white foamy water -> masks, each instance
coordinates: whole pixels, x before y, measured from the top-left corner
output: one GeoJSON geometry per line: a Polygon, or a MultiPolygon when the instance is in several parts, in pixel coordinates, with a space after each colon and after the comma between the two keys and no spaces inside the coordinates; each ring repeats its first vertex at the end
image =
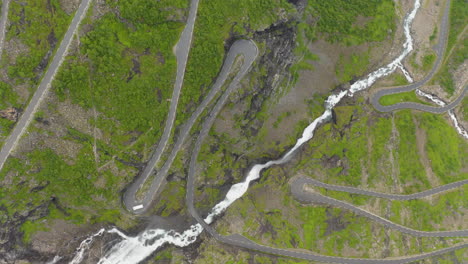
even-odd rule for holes
{"type": "Polygon", "coordinates": [[[404,67],[401,63],[399,65],[398,63],[398,68],[400,68],[400,69],[409,83],[413,83],[414,80],[413,79],[410,74],[404,67]]]}
{"type": "Polygon", "coordinates": [[[71,261],[70,264],[77,264],[81,262],[83,260],[84,254],[89,248],[93,241],[95,237],[100,236],[105,232],[105,229],[103,228],[96,233],[90,236],[81,242],[74,257],[71,261]]]}
{"type": "Polygon", "coordinates": [[[52,260],[46,263],[47,264],[54,264],[59,263],[57,262],[63,258],[60,256],[55,256],[52,260]]]}
{"type": "MultiPolygon", "coordinates": [[[[225,199],[215,205],[211,211],[205,219],[208,224],[210,224],[235,201],[244,195],[247,191],[250,183],[259,178],[262,171],[274,165],[278,165],[287,162],[294,152],[305,143],[313,138],[314,132],[318,125],[331,119],[332,115],[332,109],[346,96],[352,96],[357,92],[369,87],[377,80],[395,71],[402,61],[413,49],[413,41],[410,32],[410,26],[420,6],[420,0],[415,0],[414,9],[407,16],[404,21],[404,32],[406,40],[403,46],[403,52],[393,61],[387,65],[369,74],[366,78],[357,81],[346,91],[342,91],[337,94],[330,95],[325,102],[325,110],[322,115],[317,118],[305,128],[301,136],[293,147],[278,160],[273,160],[263,164],[257,164],[252,167],[248,173],[244,181],[233,185],[226,195],[225,199]]],[[[173,230],[153,229],[148,229],[134,237],[127,236],[116,228],[109,229],[107,232],[119,235],[123,239],[111,248],[99,262],[99,264],[128,264],[139,263],[149,256],[163,245],[169,244],[181,247],[187,246],[194,242],[198,236],[202,233],[203,229],[200,224],[195,224],[181,234],[173,230]]]]}
{"type": "MultiPolygon", "coordinates": [[[[460,124],[453,110],[453,109],[448,111],[449,116],[453,123],[458,133],[465,138],[468,139],[468,133],[460,124]]],[[[434,95],[428,94],[418,89],[416,91],[417,95],[424,97],[430,100],[440,106],[445,106],[446,104],[444,101],[434,95]]]]}

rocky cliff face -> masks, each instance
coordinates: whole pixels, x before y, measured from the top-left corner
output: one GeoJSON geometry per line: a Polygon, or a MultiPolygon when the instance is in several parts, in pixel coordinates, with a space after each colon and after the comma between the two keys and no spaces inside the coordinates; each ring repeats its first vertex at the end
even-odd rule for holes
{"type": "Polygon", "coordinates": [[[49,204],[43,204],[29,211],[25,211],[20,214],[9,215],[6,207],[0,205],[0,264],[7,263],[21,263],[21,260],[27,260],[31,263],[37,263],[45,260],[43,256],[38,252],[30,249],[23,243],[23,234],[21,231],[21,226],[27,221],[33,221],[42,218],[48,214],[48,208],[49,204]]]}
{"type": "Polygon", "coordinates": [[[244,119],[248,121],[242,130],[250,130],[254,136],[258,130],[262,125],[262,121],[258,120],[256,116],[268,99],[280,93],[282,88],[284,88],[283,81],[292,78],[289,68],[296,62],[296,57],[293,52],[295,47],[296,33],[295,23],[290,21],[281,21],[279,24],[273,25],[265,30],[260,32],[255,32],[254,39],[257,43],[261,43],[265,45],[265,52],[257,61],[256,66],[250,71],[256,75],[263,73],[259,76],[251,76],[254,78],[253,87],[249,87],[249,92],[253,95],[247,110],[246,108],[244,119]]]}

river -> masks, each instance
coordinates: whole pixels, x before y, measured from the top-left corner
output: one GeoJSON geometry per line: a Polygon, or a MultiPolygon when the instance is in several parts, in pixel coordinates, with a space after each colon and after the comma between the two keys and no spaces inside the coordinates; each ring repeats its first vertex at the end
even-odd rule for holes
{"type": "MultiPolygon", "coordinates": [[[[297,140],[296,144],[279,159],[269,161],[263,164],[257,164],[252,167],[248,173],[244,181],[233,185],[228,192],[223,200],[214,206],[209,214],[206,216],[205,221],[210,224],[235,201],[241,197],[246,193],[251,182],[257,180],[264,169],[287,162],[298,148],[313,138],[314,132],[319,125],[330,120],[332,116],[332,109],[346,96],[352,97],[355,93],[368,88],[379,79],[392,73],[401,66],[402,61],[413,49],[413,40],[410,32],[411,24],[420,6],[420,0],[415,0],[414,8],[405,18],[403,24],[405,39],[402,53],[389,64],[372,72],[364,78],[353,83],[349,89],[329,96],[325,102],[325,111],[304,129],[301,137],[297,140]]],[[[107,230],[101,230],[97,233],[92,235],[82,242],[76,253],[74,258],[70,263],[74,264],[82,262],[84,253],[88,249],[94,238],[101,235],[105,232],[117,235],[122,239],[107,251],[98,263],[103,264],[112,264],[123,263],[128,264],[141,262],[165,244],[170,244],[179,247],[185,247],[195,242],[198,236],[204,231],[200,224],[194,224],[188,229],[181,233],[172,230],[156,229],[149,229],[145,230],[136,236],[128,236],[116,228],[111,228],[107,230]]]]}

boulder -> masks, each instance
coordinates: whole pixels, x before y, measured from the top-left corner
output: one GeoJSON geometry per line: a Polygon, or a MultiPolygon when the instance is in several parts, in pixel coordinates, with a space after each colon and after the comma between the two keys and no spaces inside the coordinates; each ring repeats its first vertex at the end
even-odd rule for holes
{"type": "Polygon", "coordinates": [[[17,121],[19,116],[19,112],[18,109],[14,108],[15,107],[11,107],[4,110],[0,110],[0,116],[1,118],[5,118],[12,121],[16,122],[17,121]]]}

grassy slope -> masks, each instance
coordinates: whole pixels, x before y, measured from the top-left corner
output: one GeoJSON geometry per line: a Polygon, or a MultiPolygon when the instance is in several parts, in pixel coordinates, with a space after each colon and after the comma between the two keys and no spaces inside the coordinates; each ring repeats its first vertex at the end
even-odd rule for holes
{"type": "Polygon", "coordinates": [[[172,53],[172,49],[183,26],[182,22],[170,21],[169,17],[177,17],[176,12],[187,5],[186,1],[167,1],[150,4],[145,1],[121,1],[116,8],[126,8],[121,14],[131,26],[124,24],[112,13],[106,14],[96,22],[87,19],[85,23],[92,23],[89,31],[81,38],[81,45],[78,51],[71,53],[60,70],[52,89],[59,98],[60,104],[75,103],[89,112],[95,109],[99,117],[88,121],[102,131],[102,137],[96,141],[99,158],[97,164],[93,152],[94,139],[92,134],[87,134],[71,122],[60,123],[58,129],[45,126],[43,122],[52,117],[63,120],[64,114],[57,106],[58,102],[49,102],[43,113],[32,126],[31,131],[46,138],[36,143],[36,150],[21,154],[22,158],[10,158],[0,176],[2,180],[11,177],[6,175],[22,175],[11,179],[16,183],[24,183],[4,186],[0,198],[0,203],[6,207],[10,216],[18,212],[25,212],[41,204],[49,203],[51,197],[55,197],[61,208],[55,208],[55,203],[50,203],[50,214],[43,220],[32,222],[26,222],[23,228],[26,239],[34,232],[55,218],[65,219],[77,224],[86,224],[100,222],[109,222],[125,225],[130,224],[122,216],[119,192],[135,173],[135,169],[125,162],[138,162],[144,155],[144,149],[154,144],[160,133],[160,124],[164,121],[168,105],[165,100],[170,94],[175,73],[175,59],[172,53]],[[46,140],[57,140],[65,145],[72,143],[79,146],[76,158],[72,159],[58,154],[47,146],[46,140]],[[43,186],[32,194],[30,190],[39,186],[43,186]],[[97,169],[110,161],[111,166],[97,169]],[[67,133],[57,133],[63,130],[67,133]]]}
{"type": "Polygon", "coordinates": [[[450,17],[450,30],[448,38],[445,61],[438,73],[435,77],[434,81],[439,83],[451,96],[454,92],[456,87],[453,78],[453,71],[467,59],[468,53],[468,38],[467,34],[461,35],[462,32],[468,23],[468,6],[464,0],[455,0],[451,2],[450,17]],[[453,50],[449,57],[447,57],[448,53],[453,49],[453,50]]]}
{"type": "MultiPolygon", "coordinates": [[[[384,246],[384,232],[381,226],[346,211],[323,206],[302,206],[292,199],[288,190],[288,180],[298,174],[304,174],[327,182],[345,185],[367,185],[360,180],[363,173],[370,174],[367,183],[371,188],[386,192],[392,192],[392,187],[385,187],[392,182],[389,169],[385,167],[389,162],[388,143],[397,146],[393,155],[397,160],[398,170],[397,181],[402,184],[404,192],[413,192],[435,187],[427,179],[420,161],[416,144],[414,119],[418,121],[420,127],[426,131],[427,136],[426,151],[432,162],[432,168],[442,184],[467,178],[466,173],[460,175],[460,169],[467,161],[468,144],[462,139],[445,119],[437,115],[404,111],[395,114],[395,126],[398,132],[397,141],[391,140],[392,121],[384,117],[368,123],[365,112],[358,113],[351,110],[357,106],[343,106],[337,108],[337,125],[325,125],[318,130],[315,137],[299,156],[299,160],[290,165],[270,169],[264,173],[260,181],[251,188],[246,196],[232,206],[217,228],[222,232],[229,233],[238,232],[238,226],[242,226],[243,234],[255,240],[286,248],[296,247],[309,249],[323,254],[342,255],[350,249],[354,252],[353,256],[375,257],[382,253],[377,249],[384,246]],[[342,162],[350,166],[324,168],[321,162],[334,155],[340,156],[342,162]],[[338,219],[344,226],[343,230],[330,231],[332,219],[338,219]],[[351,114],[356,119],[347,129],[348,123],[339,120],[348,120],[351,114]],[[372,147],[369,154],[366,145],[371,141],[372,147]],[[441,134],[445,135],[444,143],[440,142],[441,134]],[[383,238],[376,242],[375,235],[383,238]],[[346,173],[342,167],[350,168],[346,173]],[[337,131],[344,135],[340,138],[337,131]],[[361,126],[370,126],[364,130],[361,126]],[[368,248],[377,248],[371,252],[368,248]]],[[[448,219],[459,219],[467,205],[464,197],[466,187],[458,190],[440,195],[430,200],[421,200],[405,202],[391,201],[318,189],[321,193],[359,205],[369,205],[374,213],[385,217],[387,205],[392,210],[388,216],[393,221],[420,230],[445,230],[467,228],[458,225],[447,227],[444,221],[448,219]]],[[[427,251],[446,246],[438,240],[422,239],[420,245],[413,238],[390,231],[390,254],[395,256],[416,253],[421,249],[427,251]],[[408,241],[409,245],[399,242],[408,241]]],[[[447,242],[451,243],[459,241],[455,239],[447,242]]]]}
{"type": "Polygon", "coordinates": [[[381,97],[379,101],[382,105],[386,106],[391,105],[398,103],[405,102],[414,102],[422,104],[431,105],[431,104],[426,102],[422,100],[418,97],[417,96],[414,91],[409,91],[411,92],[406,92],[388,95],[381,97]]]}
{"type": "MultiPolygon", "coordinates": [[[[102,133],[102,138],[96,140],[99,163],[95,162],[93,151],[94,137],[67,123],[61,124],[66,131],[66,135],[57,136],[54,132],[40,124],[51,116],[59,117],[63,116],[56,104],[49,104],[31,130],[42,135],[48,135],[65,143],[72,142],[81,146],[77,157],[69,164],[63,161],[69,160],[45,146],[43,141],[37,143],[43,149],[24,153],[28,162],[23,163],[18,159],[10,158],[0,177],[5,180],[7,172],[25,176],[13,178],[26,184],[6,188],[2,190],[1,203],[7,207],[10,215],[22,211],[26,211],[49,200],[51,196],[56,197],[64,211],[59,210],[51,204],[50,209],[51,213],[46,219],[64,218],[78,224],[101,222],[111,222],[123,225],[128,224],[120,209],[120,193],[115,191],[124,187],[135,174],[134,168],[123,162],[140,162],[149,153],[148,149],[157,142],[166,115],[175,72],[175,59],[171,51],[183,26],[180,9],[187,6],[187,1],[166,1],[151,3],[144,1],[122,1],[109,4],[114,8],[119,9],[121,18],[109,12],[97,21],[86,19],[84,28],[89,29],[81,38],[79,50],[68,56],[52,88],[62,105],[71,102],[88,111],[96,110],[98,118],[89,120],[90,124],[96,126],[102,133]],[[111,162],[127,177],[116,175],[112,169],[96,169],[111,162]],[[33,195],[27,196],[30,189],[39,186],[46,186],[33,195]],[[92,202],[93,208],[87,207],[92,202]]],[[[239,6],[250,12],[255,19],[246,20],[231,8],[214,3],[201,3],[198,21],[203,27],[197,25],[194,44],[190,59],[186,82],[181,99],[183,108],[187,98],[197,98],[191,91],[201,94],[199,77],[207,86],[216,74],[222,61],[223,41],[229,34],[232,25],[236,24],[257,29],[269,26],[277,17],[273,15],[281,7],[291,7],[284,1],[258,4],[249,2],[232,1],[233,7],[239,6]],[[211,7],[225,13],[217,17],[221,23],[211,21],[209,15],[211,7]],[[196,68],[199,73],[201,65],[207,65],[206,75],[194,74],[192,69],[196,68]],[[207,56],[207,48],[218,50],[211,56],[207,56]],[[264,16],[255,16],[260,10],[265,11],[264,16]],[[207,26],[210,30],[203,32],[207,26]]],[[[34,232],[44,227],[42,218],[40,222],[27,222],[23,227],[26,240],[34,232]]],[[[182,206],[175,199],[168,207],[170,212],[182,206]]],[[[183,191],[182,186],[168,185],[169,194],[176,189],[183,191]]]]}
{"type": "MultiPolygon", "coordinates": [[[[24,54],[20,54],[13,65],[8,64],[8,75],[18,84],[27,82],[33,85],[37,84],[40,77],[38,74],[38,67],[43,68],[47,65],[39,65],[47,53],[58,47],[60,40],[64,34],[72,17],[68,15],[61,8],[58,0],[52,0],[48,2],[44,1],[27,1],[23,4],[16,1],[11,1],[8,20],[11,24],[6,36],[7,40],[16,37],[28,48],[28,52],[24,54]]],[[[7,58],[7,62],[11,62],[8,57],[8,54],[4,53],[7,58]]]]}
{"type": "Polygon", "coordinates": [[[224,57],[225,50],[224,49],[225,41],[231,37],[238,38],[247,38],[251,37],[255,31],[265,29],[278,20],[277,14],[283,10],[285,14],[294,12],[293,7],[284,0],[251,1],[243,0],[229,0],[221,2],[215,1],[201,1],[199,8],[195,27],[193,43],[187,66],[182,92],[177,113],[177,124],[179,124],[188,118],[191,111],[187,111],[187,108],[193,110],[203,98],[203,94],[207,92],[214,79],[221,68],[224,57]]]}
{"type": "MultiPolygon", "coordinates": [[[[13,38],[18,40],[26,47],[25,51],[20,50],[17,57],[14,62],[6,51],[2,52],[2,56],[0,65],[7,69],[7,79],[0,80],[0,110],[9,107],[24,108],[27,102],[19,98],[12,86],[23,84],[28,88],[30,92],[34,91],[48,62],[50,62],[52,55],[45,60],[47,54],[53,52],[58,46],[60,40],[64,34],[71,19],[61,8],[58,0],[49,1],[50,5],[43,1],[33,1],[29,0],[24,2],[11,1],[8,16],[10,27],[6,29],[6,42],[13,38]],[[54,39],[57,40],[54,45],[54,39]]],[[[3,138],[7,136],[15,124],[7,119],[0,119],[0,147],[3,143],[3,138]]]]}
{"type": "MultiPolygon", "coordinates": [[[[270,243],[282,247],[305,247],[326,254],[341,254],[341,250],[350,247],[359,251],[361,256],[370,256],[368,250],[374,242],[373,235],[378,234],[383,237],[383,230],[377,225],[348,213],[324,207],[312,208],[303,208],[292,201],[287,189],[287,179],[294,175],[296,171],[321,174],[320,179],[333,183],[349,185],[361,185],[363,173],[369,174],[367,184],[372,187],[391,184],[388,143],[392,140],[394,158],[399,171],[398,180],[404,183],[403,192],[411,192],[428,188],[430,184],[425,178],[423,166],[419,160],[415,133],[416,125],[413,121],[413,117],[419,119],[427,133],[447,133],[452,143],[447,146],[443,146],[430,136],[427,141],[435,147],[461,149],[462,153],[467,149],[463,141],[443,118],[416,114],[408,111],[402,111],[396,114],[394,120],[385,115],[377,118],[366,114],[369,108],[359,100],[356,105],[342,106],[336,108],[337,123],[325,125],[318,130],[315,137],[301,155],[300,161],[285,168],[272,168],[264,173],[259,183],[254,185],[246,196],[232,206],[219,227],[220,232],[229,232],[230,223],[239,221],[240,215],[243,234],[266,243],[270,243]],[[327,227],[325,220],[338,214],[348,225],[344,230],[325,235],[324,231],[327,227]],[[321,162],[337,155],[347,165],[326,167],[321,162]],[[284,201],[284,207],[271,208],[268,204],[268,199],[284,201]],[[394,122],[397,135],[397,139],[392,139],[392,122],[394,122]],[[305,224],[297,226],[295,221],[301,221],[305,224]],[[328,210],[332,210],[331,216],[326,215],[328,210]],[[284,176],[285,171],[292,172],[284,176]]],[[[208,207],[206,201],[215,202],[220,193],[217,189],[224,184],[223,178],[218,177],[228,172],[222,171],[227,168],[235,170],[246,165],[239,159],[234,159],[225,151],[234,149],[225,144],[238,144],[239,139],[213,133],[214,137],[204,146],[198,161],[208,160],[212,161],[204,174],[204,196],[201,208],[208,207]]],[[[445,206],[445,201],[452,198],[448,196],[437,203],[437,210],[432,210],[425,214],[423,209],[430,205],[426,203],[414,203],[409,209],[420,221],[414,223],[415,228],[431,230],[433,224],[427,221],[438,210],[449,210],[450,206],[459,206],[461,201],[455,199],[453,204],[445,206]]],[[[391,246],[392,254],[401,255],[394,252],[416,253],[420,247],[414,239],[391,232],[391,241],[410,240],[410,246],[398,243],[391,246]]],[[[462,175],[447,177],[448,168],[443,172],[437,173],[443,182],[450,182],[466,177],[462,175]]],[[[429,239],[423,242],[424,250],[433,250],[432,245],[443,247],[442,243],[429,239]]],[[[370,200],[365,197],[353,197],[353,203],[364,204],[370,200]]],[[[432,152],[430,159],[439,159],[448,154],[432,152]]],[[[454,162],[467,162],[461,154],[453,156],[454,162]]],[[[450,175],[456,174],[454,167],[450,175]]],[[[435,222],[441,222],[440,216],[435,222]]],[[[434,171],[438,165],[434,164],[434,171]]]]}

